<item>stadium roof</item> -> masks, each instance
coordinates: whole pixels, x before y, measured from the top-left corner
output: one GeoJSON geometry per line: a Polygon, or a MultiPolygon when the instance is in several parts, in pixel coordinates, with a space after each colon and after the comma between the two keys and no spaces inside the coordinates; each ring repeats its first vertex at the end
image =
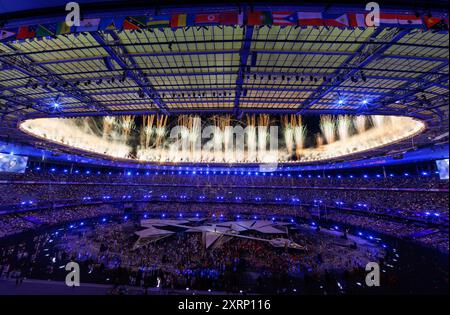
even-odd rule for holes
{"type": "Polygon", "coordinates": [[[151,114],[229,113],[238,116],[244,113],[303,114],[389,114],[414,116],[442,129],[442,123],[448,119],[448,31],[433,31],[420,28],[386,27],[360,27],[253,25],[191,25],[183,27],[144,28],[136,30],[117,29],[72,33],[35,39],[4,41],[0,42],[0,103],[2,110],[2,124],[14,128],[19,120],[32,117],[67,117],[100,115],[151,114]]]}
{"type": "MultiPolygon", "coordinates": [[[[61,107],[56,114],[64,115],[153,112],[214,111],[232,112],[237,110],[252,111],[302,112],[311,111],[388,111],[421,115],[431,115],[437,110],[435,101],[446,97],[448,93],[448,34],[383,28],[347,29],[316,27],[301,28],[276,26],[259,28],[255,27],[210,26],[206,28],[155,29],[151,32],[113,31],[67,35],[48,40],[0,44],[3,69],[0,73],[3,102],[14,97],[22,105],[33,104],[34,108],[23,111],[28,115],[48,111],[57,96],[61,107]],[[428,106],[421,104],[415,97],[426,98],[428,106]],[[365,98],[367,102],[367,109],[362,102],[365,98]],[[138,96],[142,90],[146,97],[138,96]]],[[[19,109],[12,103],[11,108],[19,109]]]]}

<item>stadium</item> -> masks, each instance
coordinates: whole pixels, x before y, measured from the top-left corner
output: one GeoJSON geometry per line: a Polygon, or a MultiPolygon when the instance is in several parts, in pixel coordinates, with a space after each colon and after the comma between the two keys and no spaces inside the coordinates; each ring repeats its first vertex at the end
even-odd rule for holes
{"type": "Polygon", "coordinates": [[[169,1],[159,3],[111,0],[71,2],[48,0],[44,1],[3,1],[0,5],[0,294],[159,295],[391,295],[448,294],[449,217],[448,198],[449,45],[447,1],[421,1],[360,2],[335,1],[206,3],[169,1]]]}

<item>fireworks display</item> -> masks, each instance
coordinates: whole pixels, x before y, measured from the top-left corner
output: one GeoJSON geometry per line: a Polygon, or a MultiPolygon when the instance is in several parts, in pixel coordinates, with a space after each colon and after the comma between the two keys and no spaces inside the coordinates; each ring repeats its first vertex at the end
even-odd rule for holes
{"type": "Polygon", "coordinates": [[[207,119],[194,115],[180,115],[170,124],[167,116],[148,115],[139,117],[131,116],[116,117],[63,119],[57,118],[47,118],[28,120],[21,124],[21,129],[28,133],[57,143],[114,158],[133,159],[146,162],[177,163],[183,162],[250,163],[279,162],[304,162],[326,160],[372,149],[410,137],[422,131],[426,126],[421,122],[410,117],[362,116],[354,116],[342,115],[335,117],[329,115],[321,116],[319,126],[321,132],[315,133],[310,131],[300,115],[284,115],[277,119],[268,115],[246,115],[242,121],[233,121],[230,115],[217,115],[207,119]],[[272,129],[282,127],[281,139],[271,134],[272,129]]]}

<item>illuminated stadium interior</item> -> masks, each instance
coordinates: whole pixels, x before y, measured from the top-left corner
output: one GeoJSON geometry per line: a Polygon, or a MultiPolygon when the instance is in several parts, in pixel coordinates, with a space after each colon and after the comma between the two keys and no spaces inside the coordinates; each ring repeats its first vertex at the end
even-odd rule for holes
{"type": "Polygon", "coordinates": [[[38,5],[32,1],[0,6],[0,294],[50,293],[65,277],[64,265],[73,260],[83,265],[80,293],[121,294],[290,294],[441,294],[448,291],[448,181],[449,57],[448,12],[439,0],[432,9],[422,3],[413,7],[401,1],[382,6],[379,25],[368,25],[365,5],[326,3],[285,4],[251,3],[204,5],[157,5],[110,0],[99,3],[80,1],[83,17],[79,26],[66,26],[63,1],[47,0],[38,5]],[[373,260],[380,265],[382,287],[365,285],[365,265],[373,260]],[[27,256],[34,258],[31,269],[27,256]]]}
{"type": "Polygon", "coordinates": [[[176,132],[176,137],[168,137],[167,121],[164,116],[155,120],[155,116],[145,116],[141,118],[143,123],[135,133],[135,120],[140,119],[130,116],[120,117],[106,116],[99,125],[98,119],[80,118],[70,120],[66,119],[44,118],[26,121],[20,126],[23,131],[41,138],[79,149],[120,159],[134,159],[145,162],[242,163],[307,162],[331,159],[373,149],[409,138],[425,130],[425,124],[408,117],[386,116],[357,116],[353,118],[347,115],[335,117],[326,115],[321,117],[320,126],[323,136],[317,134],[313,140],[302,123],[301,116],[283,117],[284,146],[274,150],[267,147],[274,147],[269,143],[270,119],[269,115],[259,115],[258,120],[259,125],[255,125],[257,116],[247,116],[248,124],[242,134],[248,141],[240,146],[233,144],[233,133],[236,129],[231,123],[231,116],[214,117],[211,126],[216,128],[211,130],[212,138],[202,142],[202,124],[200,116],[178,116],[177,122],[181,129],[176,132]],[[336,139],[336,131],[340,139],[336,139]],[[370,125],[367,130],[365,125],[370,125]]]}

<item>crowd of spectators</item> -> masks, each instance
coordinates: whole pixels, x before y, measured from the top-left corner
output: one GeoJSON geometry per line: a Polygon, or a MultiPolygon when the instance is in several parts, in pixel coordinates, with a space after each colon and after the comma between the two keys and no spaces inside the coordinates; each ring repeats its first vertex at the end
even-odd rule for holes
{"type": "Polygon", "coordinates": [[[36,229],[42,226],[57,225],[70,222],[75,222],[84,219],[94,218],[105,215],[110,216],[121,214],[123,210],[107,205],[92,205],[90,206],[83,206],[71,207],[60,209],[50,209],[35,211],[29,211],[18,214],[9,214],[0,216],[0,238],[36,229]]]}
{"type": "Polygon", "coordinates": [[[444,253],[449,253],[449,240],[448,236],[449,232],[448,228],[441,228],[431,227],[424,225],[400,222],[373,217],[369,217],[361,215],[357,215],[348,213],[332,212],[327,214],[327,219],[348,226],[358,227],[362,230],[368,230],[402,239],[408,239],[427,247],[432,247],[444,253]]]}
{"type": "Polygon", "coordinates": [[[0,238],[11,235],[19,233],[35,228],[35,224],[24,219],[14,214],[9,214],[11,215],[1,215],[0,218],[0,238]]]}
{"type": "Polygon", "coordinates": [[[298,230],[290,232],[288,238],[304,246],[307,250],[288,250],[284,248],[275,248],[265,242],[249,239],[234,238],[213,249],[206,249],[202,241],[201,233],[179,233],[168,238],[133,249],[134,238],[130,237],[138,226],[133,222],[110,222],[106,224],[98,224],[80,229],[59,231],[58,236],[54,233],[45,233],[33,238],[32,242],[25,242],[4,247],[0,253],[0,276],[6,277],[10,276],[59,280],[65,277],[64,269],[58,268],[70,261],[76,261],[81,264],[83,281],[135,286],[144,288],[157,287],[163,290],[180,289],[225,291],[236,292],[243,290],[247,292],[269,292],[283,293],[304,287],[304,279],[309,279],[317,288],[322,285],[322,292],[347,289],[347,283],[355,283],[355,278],[362,282],[363,276],[359,273],[370,260],[383,262],[386,257],[383,249],[375,246],[362,244],[358,245],[350,240],[344,240],[338,235],[327,234],[301,225],[298,230]],[[332,276],[340,277],[346,272],[346,277],[340,289],[332,276]],[[324,284],[326,278],[328,283],[324,284]]]}
{"type": "Polygon", "coordinates": [[[242,203],[263,205],[272,204],[300,204],[319,207],[350,209],[399,217],[416,219],[426,221],[432,220],[442,222],[448,222],[448,192],[442,191],[409,191],[340,189],[332,188],[324,189],[283,187],[275,188],[267,187],[263,188],[207,186],[166,186],[115,184],[69,184],[65,183],[43,184],[19,184],[0,184],[0,190],[2,191],[0,204],[4,210],[12,205],[16,209],[28,209],[39,204],[51,202],[57,205],[69,201],[80,203],[88,203],[94,201],[102,201],[106,202],[117,201],[178,201],[187,203],[192,202],[242,203]]]}
{"type": "Polygon", "coordinates": [[[165,185],[207,186],[240,187],[259,187],[276,186],[287,187],[291,186],[304,187],[362,188],[385,189],[393,188],[434,189],[448,189],[448,180],[440,180],[436,174],[426,172],[426,176],[403,174],[373,174],[345,175],[309,174],[278,172],[218,171],[150,171],[86,171],[75,171],[66,169],[67,173],[61,172],[61,168],[53,172],[50,170],[35,171],[30,170],[23,174],[1,174],[0,180],[17,181],[41,181],[62,182],[123,183],[165,185]]]}
{"type": "MultiPolygon", "coordinates": [[[[389,217],[384,217],[372,213],[345,211],[341,209],[323,209],[301,205],[281,205],[273,204],[261,205],[247,204],[205,203],[165,202],[158,201],[154,202],[138,203],[132,208],[132,213],[140,218],[189,218],[223,220],[231,220],[247,218],[252,219],[295,221],[298,219],[305,222],[321,221],[326,222],[335,222],[342,226],[355,227],[365,231],[370,231],[403,239],[409,239],[426,246],[436,248],[443,252],[449,252],[448,235],[448,226],[434,224],[430,225],[426,222],[409,222],[389,217]]],[[[0,216],[1,237],[7,236],[49,225],[60,225],[64,223],[76,222],[85,219],[104,217],[124,216],[122,206],[114,204],[101,204],[97,205],[86,205],[53,209],[28,211],[0,216]]]]}
{"type": "Polygon", "coordinates": [[[273,216],[300,217],[306,220],[326,214],[327,219],[398,237],[417,238],[419,242],[448,252],[448,236],[444,236],[448,228],[448,181],[439,180],[437,176],[402,176],[383,178],[372,175],[368,178],[360,178],[314,177],[273,173],[251,175],[222,172],[215,174],[186,174],[180,171],[168,171],[158,174],[150,173],[130,174],[126,173],[76,174],[54,174],[42,171],[29,171],[24,174],[2,174],[0,178],[0,211],[15,211],[0,216],[0,238],[44,225],[54,225],[86,218],[91,218],[107,214],[118,215],[125,203],[135,211],[154,213],[166,213],[171,216],[201,214],[206,216],[229,217],[238,214],[269,218],[273,216]]]}

